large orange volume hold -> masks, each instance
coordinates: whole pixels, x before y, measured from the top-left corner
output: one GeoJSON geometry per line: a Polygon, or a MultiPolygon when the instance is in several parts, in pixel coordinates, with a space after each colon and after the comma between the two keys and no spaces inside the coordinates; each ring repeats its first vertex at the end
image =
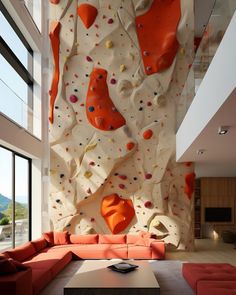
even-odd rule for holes
{"type": "Polygon", "coordinates": [[[97,8],[88,3],[84,3],[84,4],[79,5],[77,9],[77,13],[78,15],[81,19],[84,25],[87,29],[91,27],[94,22],[96,18],[98,13],[97,8]]]}
{"type": "Polygon", "coordinates": [[[192,197],[192,195],[194,191],[195,179],[195,174],[193,171],[192,173],[186,174],[185,177],[185,186],[184,191],[185,193],[188,197],[190,200],[192,197]]]}
{"type": "Polygon", "coordinates": [[[54,71],[51,85],[50,96],[50,105],[49,116],[49,120],[53,125],[54,117],[54,106],[56,98],[58,92],[59,74],[60,76],[59,63],[59,55],[60,41],[59,37],[61,25],[60,22],[56,21],[52,22],[49,35],[50,39],[54,62],[54,71]]]}
{"type": "Polygon", "coordinates": [[[133,205],[132,200],[128,200],[120,198],[117,194],[113,194],[107,196],[103,198],[101,206],[101,214],[105,220],[109,228],[113,234],[116,234],[122,231],[129,225],[135,214],[134,208],[133,205]]]}
{"type": "Polygon", "coordinates": [[[87,94],[86,103],[86,112],[88,120],[94,127],[101,130],[108,131],[114,130],[126,124],[126,122],[124,118],[118,111],[114,105],[109,95],[109,93],[106,78],[107,80],[107,70],[99,68],[94,68],[90,76],[90,81],[87,94]]]}
{"type": "Polygon", "coordinates": [[[179,44],[177,40],[176,35],[177,28],[181,15],[180,0],[154,0],[150,8],[147,12],[140,16],[136,17],[136,26],[137,34],[142,55],[143,62],[145,69],[146,74],[149,75],[160,72],[168,68],[172,63],[178,50],[179,44]]]}

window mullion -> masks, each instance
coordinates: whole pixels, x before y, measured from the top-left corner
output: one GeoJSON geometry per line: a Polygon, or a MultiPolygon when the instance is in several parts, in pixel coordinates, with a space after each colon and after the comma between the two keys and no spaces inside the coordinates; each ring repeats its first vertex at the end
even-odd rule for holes
{"type": "Polygon", "coordinates": [[[15,206],[16,208],[15,203],[15,155],[12,151],[12,247],[15,248],[15,206]]]}
{"type": "Polygon", "coordinates": [[[9,63],[13,68],[29,86],[33,84],[33,79],[31,75],[23,65],[14,53],[0,35],[0,52],[3,56],[9,63]]]}

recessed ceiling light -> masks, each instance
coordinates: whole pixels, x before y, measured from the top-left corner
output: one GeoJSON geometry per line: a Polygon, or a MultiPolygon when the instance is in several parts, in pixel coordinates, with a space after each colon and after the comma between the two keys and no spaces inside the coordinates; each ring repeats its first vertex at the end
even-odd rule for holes
{"type": "Polygon", "coordinates": [[[196,151],[198,155],[202,155],[205,151],[204,149],[199,149],[196,151]]]}
{"type": "Polygon", "coordinates": [[[220,126],[218,130],[218,134],[221,135],[223,135],[227,133],[229,129],[229,126],[220,126]]]}

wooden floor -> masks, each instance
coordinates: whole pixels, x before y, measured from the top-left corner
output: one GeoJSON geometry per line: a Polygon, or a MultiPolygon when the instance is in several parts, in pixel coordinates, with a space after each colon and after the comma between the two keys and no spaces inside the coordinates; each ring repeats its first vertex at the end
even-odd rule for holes
{"type": "Polygon", "coordinates": [[[207,262],[218,263],[216,262],[223,263],[229,263],[236,266],[236,250],[233,244],[228,244],[224,243],[220,240],[206,239],[196,239],[195,242],[196,249],[195,252],[185,252],[181,251],[175,252],[168,252],[166,255],[166,259],[171,260],[178,260],[192,262],[203,262],[201,263],[207,262]]]}

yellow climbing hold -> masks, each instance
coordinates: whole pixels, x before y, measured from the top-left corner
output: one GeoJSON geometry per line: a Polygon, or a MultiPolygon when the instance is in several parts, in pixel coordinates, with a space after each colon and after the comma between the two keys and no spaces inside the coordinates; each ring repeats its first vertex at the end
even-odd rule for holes
{"type": "Polygon", "coordinates": [[[129,54],[133,61],[135,58],[134,54],[130,52],[129,54]]]}
{"type": "Polygon", "coordinates": [[[107,40],[105,44],[106,48],[108,48],[108,49],[113,47],[114,45],[112,41],[111,40],[107,40]]]}
{"type": "Polygon", "coordinates": [[[180,54],[184,55],[185,53],[185,48],[181,47],[183,48],[180,48],[180,54]]]}
{"type": "Polygon", "coordinates": [[[89,145],[88,144],[85,148],[85,152],[84,150],[85,153],[96,148],[97,144],[98,143],[94,143],[89,145]]]}
{"type": "Polygon", "coordinates": [[[92,176],[92,172],[91,171],[87,171],[84,173],[84,177],[88,179],[92,176]]]}
{"type": "Polygon", "coordinates": [[[121,64],[120,67],[120,72],[124,72],[126,70],[126,66],[123,64],[121,64]]]}

